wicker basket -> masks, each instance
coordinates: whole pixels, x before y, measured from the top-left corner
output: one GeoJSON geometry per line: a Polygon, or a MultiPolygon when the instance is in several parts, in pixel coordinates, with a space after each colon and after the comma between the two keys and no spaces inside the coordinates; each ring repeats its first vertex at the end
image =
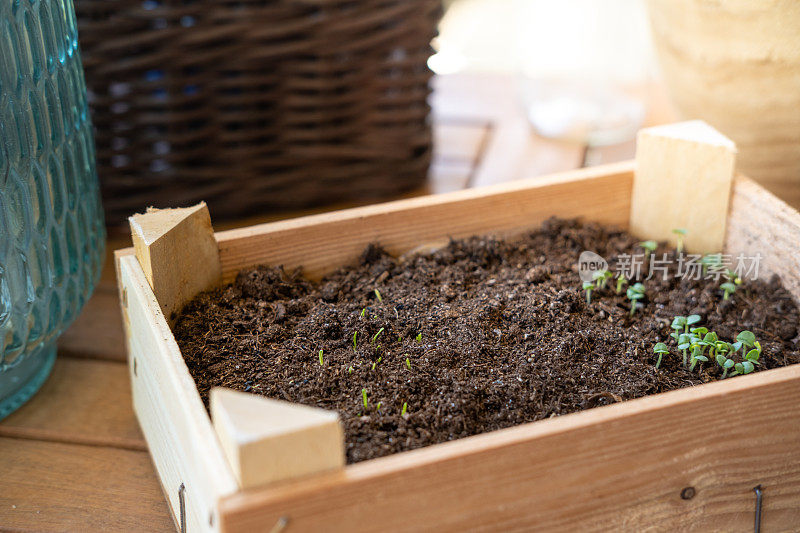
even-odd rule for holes
{"type": "Polygon", "coordinates": [[[392,196],[423,185],[432,151],[427,99],[430,74],[426,64],[441,8],[439,0],[75,0],[81,44],[96,135],[98,163],[108,223],[114,225],[147,206],[174,206],[208,200],[215,219],[236,217],[257,211],[296,209],[333,202],[356,201],[392,196]]]}

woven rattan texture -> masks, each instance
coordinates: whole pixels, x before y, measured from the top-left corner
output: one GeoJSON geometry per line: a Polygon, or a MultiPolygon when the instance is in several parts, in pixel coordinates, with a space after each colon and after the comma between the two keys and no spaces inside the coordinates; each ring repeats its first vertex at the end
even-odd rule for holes
{"type": "Polygon", "coordinates": [[[98,165],[108,223],[114,225],[147,206],[179,206],[207,200],[215,219],[230,218],[252,213],[296,209],[329,203],[385,198],[422,186],[432,153],[427,99],[430,74],[426,64],[441,8],[439,0],[260,0],[248,1],[196,0],[75,0],[79,31],[97,145],[98,165]]]}

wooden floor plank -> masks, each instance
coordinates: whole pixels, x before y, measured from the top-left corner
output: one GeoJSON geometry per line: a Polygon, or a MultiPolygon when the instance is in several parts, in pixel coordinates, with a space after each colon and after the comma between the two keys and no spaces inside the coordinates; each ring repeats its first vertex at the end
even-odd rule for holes
{"type": "Polygon", "coordinates": [[[22,439],[0,438],[0,529],[31,531],[151,531],[174,531],[174,525],[168,512],[166,503],[147,452],[22,439]]]}
{"type": "Polygon", "coordinates": [[[0,437],[18,437],[51,441],[113,446],[137,450],[146,450],[146,445],[132,409],[130,384],[127,365],[122,363],[64,357],[58,357],[51,375],[37,394],[17,411],[10,415],[0,423],[0,437]]]}
{"type": "Polygon", "coordinates": [[[75,321],[60,338],[58,342],[59,353],[67,354],[76,357],[102,359],[117,361],[126,361],[122,321],[117,289],[100,284],[75,321]]]}

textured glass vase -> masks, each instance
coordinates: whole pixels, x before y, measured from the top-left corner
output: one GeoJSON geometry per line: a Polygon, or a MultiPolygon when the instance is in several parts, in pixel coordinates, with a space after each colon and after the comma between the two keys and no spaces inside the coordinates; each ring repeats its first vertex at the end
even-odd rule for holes
{"type": "Polygon", "coordinates": [[[72,0],[0,0],[0,419],[21,405],[42,385],[54,364],[56,339],[73,320],[88,298],[100,274],[105,237],[94,158],[94,150],[72,0]]]}

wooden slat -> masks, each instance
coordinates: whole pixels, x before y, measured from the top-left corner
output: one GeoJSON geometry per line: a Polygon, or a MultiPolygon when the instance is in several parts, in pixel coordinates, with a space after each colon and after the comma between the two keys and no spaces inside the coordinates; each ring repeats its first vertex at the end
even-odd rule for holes
{"type": "Polygon", "coordinates": [[[1,530],[50,531],[122,531],[140,532],[174,531],[175,526],[168,513],[162,492],[147,452],[20,439],[0,438],[0,526],[1,530]]]}
{"type": "Polygon", "coordinates": [[[76,320],[64,333],[58,340],[58,347],[59,353],[84,358],[105,359],[119,361],[125,361],[126,357],[122,320],[120,313],[118,290],[114,287],[110,287],[100,284],[95,291],[76,320]]]}
{"type": "Polygon", "coordinates": [[[128,251],[117,252],[118,277],[121,285],[124,321],[132,376],[132,389],[134,408],[174,516],[179,514],[178,490],[181,484],[185,485],[186,518],[189,531],[214,531],[218,529],[217,508],[219,497],[237,491],[237,484],[224,456],[200,397],[166,321],[135,256],[128,251]]]}
{"type": "Polygon", "coordinates": [[[321,476],[279,487],[256,490],[227,497],[221,507],[224,531],[233,532],[268,529],[283,516],[295,531],[354,531],[471,530],[616,531],[677,530],[742,532],[754,530],[754,487],[760,483],[764,488],[762,531],[790,531],[800,524],[800,457],[797,450],[800,437],[800,367],[794,366],[685,389],[498,431],[350,466],[343,475],[321,476]],[[697,495],[688,501],[679,497],[683,488],[693,486],[697,495]]]}
{"type": "Polygon", "coordinates": [[[20,437],[43,440],[112,446],[145,451],[145,443],[132,409],[130,380],[127,367],[122,363],[58,357],[51,375],[37,394],[18,410],[0,422],[0,436],[20,437]]]}
{"type": "Polygon", "coordinates": [[[287,269],[302,266],[309,277],[319,276],[355,259],[369,242],[380,242],[390,253],[401,254],[422,244],[490,232],[500,235],[512,235],[534,227],[550,216],[574,217],[581,216],[591,220],[623,227],[627,225],[632,177],[632,162],[573,171],[533,180],[524,180],[477,189],[399,201],[217,233],[224,281],[230,281],[241,268],[260,263],[283,264],[287,269]]]}
{"type": "Polygon", "coordinates": [[[800,302],[800,214],[785,203],[750,179],[743,176],[737,176],[732,192],[725,246],[726,252],[735,256],[742,253],[746,257],[753,257],[761,253],[759,276],[764,277],[770,274],[778,274],[785,286],[800,302]]]}

